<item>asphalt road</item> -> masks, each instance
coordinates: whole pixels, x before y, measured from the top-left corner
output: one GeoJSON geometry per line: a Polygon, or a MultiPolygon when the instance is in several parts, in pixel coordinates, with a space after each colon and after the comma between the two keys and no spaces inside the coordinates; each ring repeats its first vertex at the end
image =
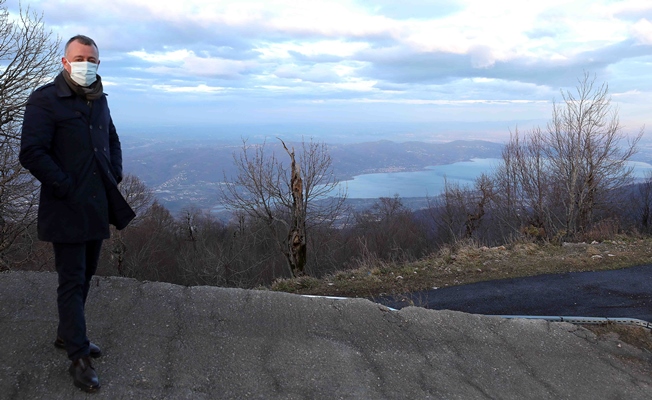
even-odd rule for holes
{"type": "Polygon", "coordinates": [[[411,304],[429,309],[462,311],[469,313],[489,315],[573,316],[617,318],[632,318],[652,322],[652,265],[644,265],[617,270],[567,273],[490,281],[458,286],[436,289],[399,296],[378,298],[373,300],[387,306],[399,309],[411,304]]]}

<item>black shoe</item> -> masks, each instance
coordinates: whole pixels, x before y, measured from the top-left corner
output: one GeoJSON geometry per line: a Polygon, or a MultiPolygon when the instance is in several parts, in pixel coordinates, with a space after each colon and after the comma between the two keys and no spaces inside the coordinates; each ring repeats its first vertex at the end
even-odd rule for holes
{"type": "MultiPolygon", "coordinates": [[[[101,350],[98,346],[91,342],[89,345],[89,353],[90,357],[94,358],[98,358],[102,356],[101,350]]],[[[65,349],[65,344],[63,340],[61,338],[57,337],[57,339],[53,342],[54,346],[60,349],[65,349]]]]}
{"type": "Polygon", "coordinates": [[[94,392],[100,389],[100,385],[98,377],[91,363],[91,359],[88,357],[83,357],[72,362],[69,368],[69,372],[73,377],[75,386],[89,393],[94,392]]]}

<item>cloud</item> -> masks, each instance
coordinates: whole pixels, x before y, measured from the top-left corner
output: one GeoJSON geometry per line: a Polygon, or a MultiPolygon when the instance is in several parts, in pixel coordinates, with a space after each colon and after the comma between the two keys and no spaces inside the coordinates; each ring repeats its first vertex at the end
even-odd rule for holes
{"type": "Polygon", "coordinates": [[[210,77],[233,78],[238,78],[243,74],[247,73],[256,67],[256,63],[238,60],[231,60],[218,57],[211,57],[207,55],[203,57],[198,56],[192,51],[184,49],[175,51],[150,53],[143,51],[135,51],[127,53],[130,56],[135,57],[148,62],[151,66],[144,68],[144,72],[174,76],[210,77]]]}
{"type": "Polygon", "coordinates": [[[179,93],[202,94],[206,94],[223,92],[225,89],[221,87],[210,87],[204,84],[201,84],[196,86],[184,86],[162,85],[153,85],[152,88],[160,91],[172,93],[179,93]]]}
{"type": "Polygon", "coordinates": [[[482,45],[473,46],[469,49],[468,53],[470,57],[471,61],[471,65],[475,68],[486,68],[490,67],[494,65],[496,61],[496,57],[490,47],[482,45]]]}
{"type": "Polygon", "coordinates": [[[283,65],[274,70],[273,75],[279,78],[290,79],[299,81],[319,83],[340,82],[342,78],[332,66],[327,64],[317,64],[310,66],[283,65]]]}
{"type": "Polygon", "coordinates": [[[632,35],[639,43],[647,45],[652,45],[652,24],[649,20],[645,19],[641,19],[635,23],[632,27],[632,35]]]}
{"type": "MultiPolygon", "coordinates": [[[[346,103],[348,107],[385,105],[455,107],[538,107],[558,94],[560,89],[573,87],[584,71],[597,74],[599,80],[608,80],[611,89],[622,99],[646,98],[652,90],[651,83],[652,3],[646,0],[550,0],[542,2],[467,0],[276,0],[186,0],[182,1],[140,0],[68,0],[64,2],[30,0],[30,8],[43,13],[46,26],[64,39],[81,32],[97,40],[102,64],[100,73],[116,95],[154,92],[171,103],[197,100],[197,96],[206,95],[206,103],[229,100],[234,104],[263,104],[280,107],[318,101],[324,104],[346,103]]],[[[14,15],[18,10],[18,0],[6,0],[14,15]]],[[[467,112],[463,118],[477,118],[473,112],[467,112]]],[[[152,103],[142,102],[142,108],[152,103]]]]}
{"type": "Polygon", "coordinates": [[[623,1],[609,2],[604,6],[608,14],[612,15],[617,18],[629,19],[634,21],[643,18],[650,20],[652,19],[652,4],[646,0],[627,0],[623,1]]]}
{"type": "Polygon", "coordinates": [[[400,1],[390,0],[364,0],[359,3],[369,8],[371,13],[383,15],[390,18],[400,20],[427,20],[445,17],[465,10],[462,2],[453,0],[404,0],[400,1]]]}
{"type": "Polygon", "coordinates": [[[352,56],[361,51],[369,47],[368,43],[362,42],[338,40],[328,40],[312,41],[313,40],[299,43],[294,42],[272,43],[261,43],[256,50],[266,59],[280,59],[296,57],[303,57],[307,60],[311,59],[315,60],[322,56],[331,57],[331,61],[337,61],[352,56]]]}
{"type": "Polygon", "coordinates": [[[372,103],[389,103],[400,104],[423,105],[469,105],[476,104],[499,105],[522,104],[531,104],[535,103],[544,104],[548,104],[548,101],[540,100],[500,100],[484,99],[462,100],[437,100],[415,99],[390,99],[386,100],[378,99],[356,98],[347,102],[372,103]]]}

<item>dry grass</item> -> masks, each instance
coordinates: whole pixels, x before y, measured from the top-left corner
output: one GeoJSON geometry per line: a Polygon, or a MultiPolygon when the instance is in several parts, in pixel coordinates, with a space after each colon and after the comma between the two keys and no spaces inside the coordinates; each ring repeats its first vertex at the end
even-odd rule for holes
{"type": "Polygon", "coordinates": [[[602,325],[585,325],[584,327],[590,330],[599,337],[606,336],[612,336],[624,342],[644,350],[648,353],[652,355],[652,331],[641,327],[612,324],[606,324],[602,325]]]}
{"type": "Polygon", "coordinates": [[[363,262],[360,268],[343,271],[320,279],[309,277],[279,280],[273,284],[272,290],[303,294],[357,297],[369,297],[389,294],[393,295],[430,289],[434,287],[444,287],[498,279],[532,276],[544,274],[583,271],[591,271],[615,269],[644,264],[652,262],[652,238],[632,238],[623,236],[615,240],[608,240],[597,243],[575,243],[562,245],[527,243],[519,243],[491,248],[476,246],[469,244],[453,246],[443,249],[438,253],[413,263],[400,264],[390,263],[374,260],[363,262]]]}

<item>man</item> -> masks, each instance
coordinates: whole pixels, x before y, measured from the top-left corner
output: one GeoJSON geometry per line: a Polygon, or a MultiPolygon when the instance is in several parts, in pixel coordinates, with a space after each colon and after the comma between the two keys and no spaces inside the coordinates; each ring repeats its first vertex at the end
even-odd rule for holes
{"type": "Polygon", "coordinates": [[[66,350],[71,363],[69,370],[77,387],[89,392],[99,390],[100,383],[89,357],[100,357],[100,348],[90,342],[86,336],[85,305],[92,277],[98,265],[102,241],[110,237],[109,223],[121,230],[136,216],[116,187],[122,178],[122,158],[120,142],[110,114],[100,75],[95,74],[100,63],[98,48],[93,40],[83,35],[76,35],[67,42],[62,60],[63,69],[52,82],[35,90],[29,98],[25,110],[21,140],[20,161],[41,183],[37,225],[39,239],[53,243],[56,270],[58,274],[57,298],[59,319],[58,335],[54,345],[66,350]]]}

